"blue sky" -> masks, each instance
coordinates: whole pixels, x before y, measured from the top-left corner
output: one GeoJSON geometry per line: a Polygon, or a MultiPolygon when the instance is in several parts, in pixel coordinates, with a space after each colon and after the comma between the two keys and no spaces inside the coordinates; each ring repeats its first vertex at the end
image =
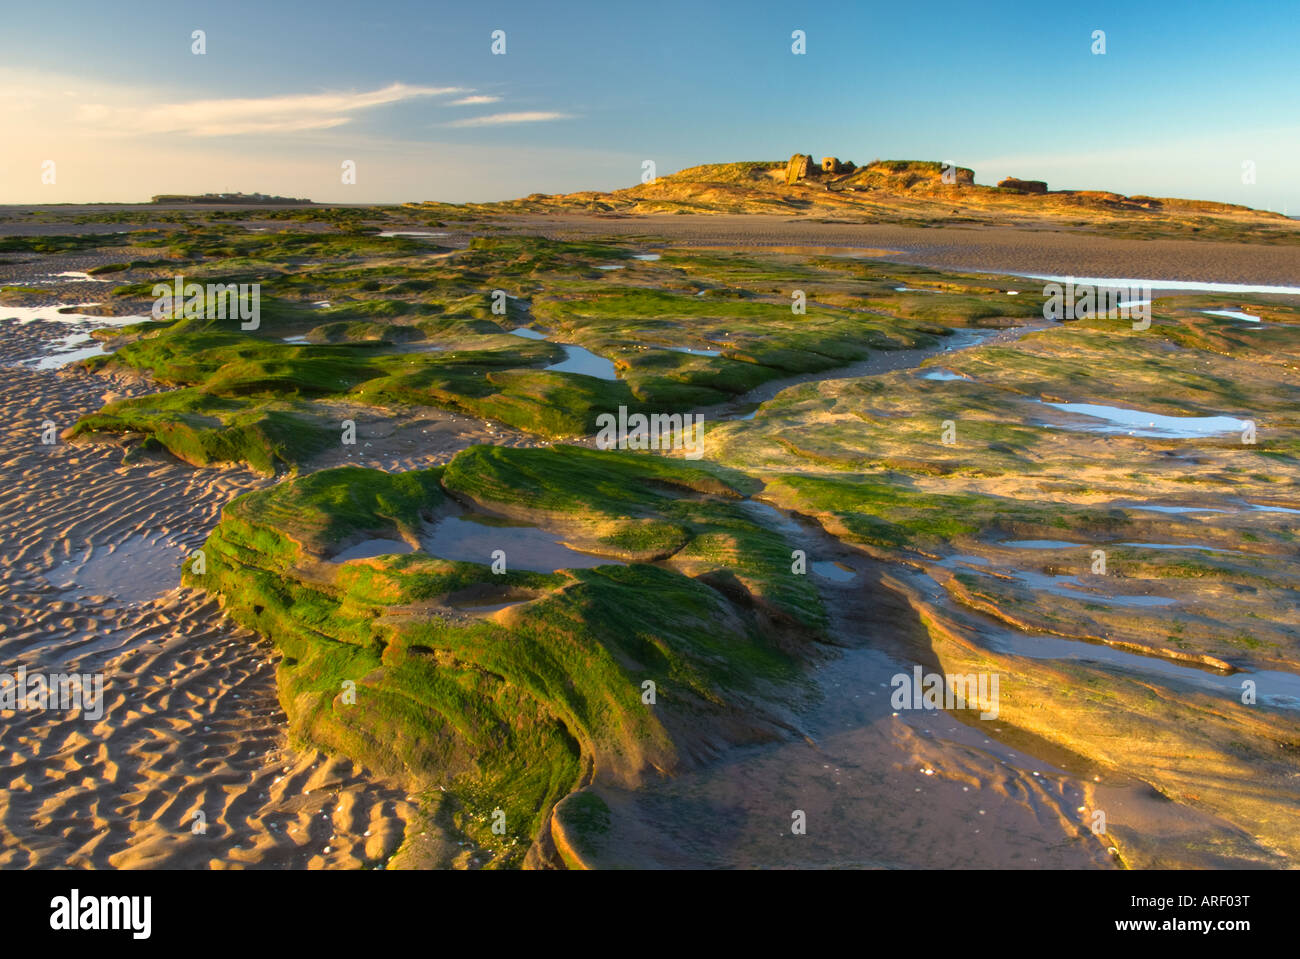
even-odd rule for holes
{"type": "Polygon", "coordinates": [[[1092,3],[1056,8],[1046,4],[834,4],[655,2],[414,3],[410,2],[156,2],[12,5],[0,37],[0,112],[7,148],[0,152],[0,202],[139,200],[163,191],[262,190],[332,201],[478,200],[636,184],[645,158],[662,174],[696,163],[785,158],[796,150],[866,162],[874,158],[951,160],[975,168],[979,183],[1011,175],[1048,180],[1051,186],[1217,199],[1300,213],[1300,77],[1296,4],[1092,3]],[[491,55],[491,32],[506,31],[506,55],[491,55]],[[806,31],[807,54],[790,52],[794,29],[806,31]],[[340,182],[343,160],[357,163],[356,185],[340,182]],[[206,31],[206,55],[190,52],[195,29],[206,31]],[[1106,32],[1106,54],[1091,53],[1093,30],[1106,32]],[[40,182],[45,160],[56,161],[55,183],[40,182]],[[1245,161],[1254,162],[1255,184],[1241,182],[1245,161]]]}

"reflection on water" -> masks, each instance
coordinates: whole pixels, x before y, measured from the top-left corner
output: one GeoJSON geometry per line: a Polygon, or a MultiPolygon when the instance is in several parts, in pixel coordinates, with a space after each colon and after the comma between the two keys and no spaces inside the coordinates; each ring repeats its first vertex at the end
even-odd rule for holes
{"type": "MultiPolygon", "coordinates": [[[[1172,605],[1178,601],[1173,598],[1153,595],[1137,594],[1098,593],[1090,590],[1074,576],[1047,574],[1032,570],[997,568],[998,575],[1012,579],[1031,591],[1039,591],[1083,602],[1103,603],[1109,605],[1131,607],[1156,607],[1172,605]]],[[[987,572],[991,564],[987,559],[975,555],[956,554],[941,561],[940,565],[949,570],[961,565],[987,572]]]]}
{"type": "Polygon", "coordinates": [[[546,340],[548,335],[537,331],[528,327],[519,327],[509,331],[513,335],[528,339],[537,340],[546,340]]]}
{"type": "Polygon", "coordinates": [[[963,380],[968,378],[966,377],[942,368],[933,368],[921,374],[922,379],[937,381],[944,381],[963,380]]]}
{"type": "Polygon", "coordinates": [[[1085,285],[1103,288],[1135,288],[1195,292],[1214,292],[1248,294],[1256,293],[1300,295],[1300,287],[1292,286],[1224,283],[1217,282],[1150,279],[1091,277],[1074,277],[1055,275],[1027,274],[1003,271],[1000,275],[1024,276],[1029,278],[1061,283],[1072,282],[1077,286],[1085,285]]]}
{"type": "Polygon", "coordinates": [[[1243,690],[1243,680],[1255,681],[1257,698],[1260,703],[1286,709],[1300,709],[1300,675],[1278,671],[1265,671],[1232,674],[1182,665],[1163,658],[1132,653],[1102,644],[1089,643],[1052,636],[1038,636],[1007,631],[988,638],[988,645],[996,651],[1040,659],[1094,661],[1116,666],[1128,672],[1159,676],[1210,691],[1227,694],[1229,698],[1239,701],[1243,690]]]}
{"type": "MultiPolygon", "coordinates": [[[[1009,540],[997,544],[1004,547],[1028,549],[1079,549],[1090,550],[1101,545],[1112,545],[1096,543],[1084,544],[1066,541],[1046,540],[1009,540]]],[[[1113,545],[1165,550],[1193,549],[1220,552],[1237,552],[1239,551],[1198,543],[1183,543],[1179,544],[1157,543],[1125,542],[1113,545]]]]}
{"type": "Polygon", "coordinates": [[[1226,310],[1203,310],[1200,312],[1211,315],[1243,320],[1248,322],[1257,323],[1261,322],[1260,317],[1250,314],[1242,312],[1226,310]]]}
{"type": "Polygon", "coordinates": [[[682,353],[712,357],[716,357],[721,355],[721,351],[708,349],[662,345],[657,348],[682,353]]]}
{"type": "Polygon", "coordinates": [[[539,572],[552,572],[559,569],[591,568],[604,565],[625,565],[621,561],[576,550],[564,545],[559,536],[531,526],[504,525],[481,518],[453,516],[441,520],[428,529],[421,540],[423,549],[431,555],[443,559],[492,565],[495,551],[504,551],[506,569],[521,569],[539,572]]]}
{"type": "Polygon", "coordinates": [[[369,558],[386,555],[413,553],[413,547],[404,541],[381,538],[366,540],[334,556],[331,561],[337,563],[341,563],[356,559],[369,558]]]}
{"type": "Polygon", "coordinates": [[[828,561],[818,561],[811,564],[812,570],[819,575],[836,582],[847,582],[856,578],[856,573],[851,569],[839,563],[828,561]]]}
{"type": "Polygon", "coordinates": [[[95,595],[106,595],[127,603],[143,602],[160,596],[176,586],[186,554],[184,548],[163,531],[147,531],[130,535],[106,547],[89,544],[80,559],[66,561],[43,575],[53,586],[69,591],[64,598],[73,598],[95,595]]]}
{"type": "Polygon", "coordinates": [[[565,372],[586,375],[605,380],[617,380],[617,372],[613,362],[597,355],[582,347],[568,344],[560,344],[566,355],[565,360],[543,368],[550,371],[565,372]]]}
{"type": "Polygon", "coordinates": [[[1249,427],[1246,421],[1224,416],[1200,417],[1183,417],[1169,416],[1138,410],[1096,404],[1048,402],[1043,404],[1063,411],[1102,421],[1095,425],[1067,425],[1066,428],[1107,434],[1120,433],[1148,437],[1196,438],[1240,432],[1249,427]]]}

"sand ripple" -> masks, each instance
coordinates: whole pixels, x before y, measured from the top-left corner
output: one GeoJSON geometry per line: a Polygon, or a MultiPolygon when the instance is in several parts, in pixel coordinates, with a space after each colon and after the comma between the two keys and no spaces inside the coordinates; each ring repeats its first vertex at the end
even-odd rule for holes
{"type": "MultiPolygon", "coordinates": [[[[371,779],[348,762],[290,748],[275,688],[275,653],[267,641],[225,622],[215,601],[198,591],[177,587],[181,561],[205,539],[227,500],[266,481],[242,470],[197,470],[165,460],[123,466],[121,449],[100,445],[40,444],[41,423],[52,420],[60,431],[103,402],[106,388],[120,395],[145,389],[77,373],[56,374],[0,365],[0,671],[103,672],[103,715],[97,721],[56,709],[0,712],[0,868],[162,866],[180,868],[363,866],[385,860],[396,850],[415,809],[402,790],[371,779]]],[[[28,354],[39,331],[7,325],[0,364],[28,354]]]]}

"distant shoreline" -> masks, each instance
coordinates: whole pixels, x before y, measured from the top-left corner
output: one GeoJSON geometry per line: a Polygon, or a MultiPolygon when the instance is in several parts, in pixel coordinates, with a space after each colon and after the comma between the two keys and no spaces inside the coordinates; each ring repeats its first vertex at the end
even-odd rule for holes
{"type": "MultiPolygon", "coordinates": [[[[491,222],[507,231],[538,234],[557,239],[629,236],[646,237],[647,248],[659,245],[757,247],[789,246],[859,248],[865,251],[898,250],[892,261],[952,270],[1107,277],[1158,277],[1165,280],[1289,286],[1300,285],[1300,243],[1247,243],[1205,239],[1143,239],[1113,237],[1066,228],[965,225],[916,227],[891,224],[828,222],[818,219],[750,213],[746,214],[657,215],[522,215],[491,217],[491,222]]],[[[0,237],[115,233],[148,228],[148,224],[41,222],[12,222],[0,218],[0,237]]],[[[270,207],[246,205],[213,206],[185,204],[169,207],[146,203],[121,206],[133,209],[204,211],[233,210],[264,211],[270,207]]],[[[462,246],[481,233],[474,225],[447,224],[447,245],[462,246]]],[[[92,213],[118,208],[102,204],[91,206],[37,207],[18,205],[8,209],[46,209],[92,213]]],[[[373,204],[315,204],[285,209],[325,210],[334,206],[365,207],[373,204]]],[[[326,224],[287,222],[282,226],[307,231],[329,228],[326,224]]],[[[401,229],[388,220],[385,228],[401,229]]]]}

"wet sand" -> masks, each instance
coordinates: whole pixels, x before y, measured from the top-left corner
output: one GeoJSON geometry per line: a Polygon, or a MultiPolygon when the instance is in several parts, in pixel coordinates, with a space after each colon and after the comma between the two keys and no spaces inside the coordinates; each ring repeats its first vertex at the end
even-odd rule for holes
{"type": "Polygon", "coordinates": [[[1300,244],[1252,244],[1197,240],[1111,238],[1081,231],[963,225],[924,227],[820,222],[810,219],[756,215],[667,215],[631,217],[517,217],[504,220],[514,229],[564,239],[602,236],[645,236],[648,249],[658,241],[689,246],[769,247],[794,245],[898,250],[892,261],[950,269],[989,272],[1003,270],[1024,273],[1290,285],[1300,285],[1300,244]]]}
{"type": "MultiPolygon", "coordinates": [[[[1203,239],[1140,239],[1110,236],[1067,226],[941,224],[926,227],[828,221],[824,219],[756,214],[590,215],[568,214],[493,217],[482,220],[493,227],[561,239],[589,239],[598,237],[645,238],[647,249],[662,244],[690,246],[853,248],[897,262],[973,272],[1013,271],[1019,273],[1284,285],[1300,285],[1300,243],[1242,243],[1203,239]]],[[[124,247],[99,252],[85,251],[54,255],[0,254],[0,281],[8,282],[39,266],[39,272],[86,269],[101,264],[159,256],[158,250],[124,247]]],[[[147,228],[136,224],[83,224],[0,219],[0,236],[106,234],[147,228]]],[[[447,234],[439,244],[461,248],[483,229],[451,223],[436,229],[447,234]]],[[[333,229],[326,222],[259,223],[256,227],[321,233],[333,229]]],[[[403,225],[384,219],[384,230],[402,230],[403,225]]],[[[217,208],[189,207],[186,211],[198,215],[217,208]]],[[[159,222],[150,226],[171,230],[177,225],[159,222]]],[[[92,213],[111,208],[87,207],[81,212],[92,213]]],[[[419,220],[409,229],[428,230],[419,220]]]]}

